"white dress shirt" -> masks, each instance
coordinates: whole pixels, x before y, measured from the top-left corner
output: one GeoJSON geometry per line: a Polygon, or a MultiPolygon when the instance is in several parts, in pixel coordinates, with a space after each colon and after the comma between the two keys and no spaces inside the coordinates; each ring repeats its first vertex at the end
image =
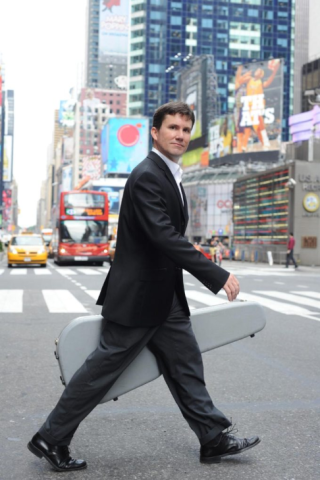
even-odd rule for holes
{"type": "Polygon", "coordinates": [[[164,161],[170,170],[176,182],[179,189],[183,205],[184,205],[184,201],[182,193],[181,186],[182,175],[183,171],[177,163],[169,159],[159,151],[155,148],[153,146],[152,151],[154,152],[164,161]]]}

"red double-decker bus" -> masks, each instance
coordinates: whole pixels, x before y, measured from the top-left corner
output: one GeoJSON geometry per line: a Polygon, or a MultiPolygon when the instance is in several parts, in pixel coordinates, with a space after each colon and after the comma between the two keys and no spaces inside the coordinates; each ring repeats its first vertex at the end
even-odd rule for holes
{"type": "Polygon", "coordinates": [[[53,242],[53,254],[55,263],[60,264],[74,262],[78,262],[89,263],[102,266],[104,261],[109,260],[108,241],[108,198],[107,194],[103,192],[87,191],[77,191],[61,192],[60,199],[59,213],[56,219],[56,227],[53,242]]]}

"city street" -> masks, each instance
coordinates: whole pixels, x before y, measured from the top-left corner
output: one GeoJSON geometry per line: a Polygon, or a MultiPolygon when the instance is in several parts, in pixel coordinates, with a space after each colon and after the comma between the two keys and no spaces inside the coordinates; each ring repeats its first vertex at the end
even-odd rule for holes
{"type": "MultiPolygon", "coordinates": [[[[234,480],[315,480],[319,479],[320,347],[320,269],[309,267],[290,268],[225,261],[222,266],[237,275],[242,289],[238,299],[259,301],[266,309],[268,326],[253,339],[249,338],[205,354],[204,359],[206,383],[215,403],[236,425],[239,436],[261,435],[262,441],[259,446],[240,455],[227,458],[217,465],[203,465],[199,463],[199,448],[197,439],[180,414],[162,378],[111,402],[98,406],[81,425],[72,444],[72,455],[87,460],[88,470],[64,474],[64,478],[103,480],[107,479],[234,480]]],[[[0,264],[0,345],[1,352],[0,475],[1,480],[16,480],[53,479],[62,476],[53,471],[45,460],[39,460],[27,450],[26,445],[56,403],[62,391],[57,360],[54,356],[54,341],[62,330],[72,319],[82,315],[99,314],[100,310],[95,301],[109,267],[57,266],[50,260],[46,269],[38,267],[15,267],[8,270],[5,257],[0,264]]],[[[214,296],[197,280],[185,271],[184,281],[190,307],[194,309],[227,301],[224,292],[214,296]]]]}

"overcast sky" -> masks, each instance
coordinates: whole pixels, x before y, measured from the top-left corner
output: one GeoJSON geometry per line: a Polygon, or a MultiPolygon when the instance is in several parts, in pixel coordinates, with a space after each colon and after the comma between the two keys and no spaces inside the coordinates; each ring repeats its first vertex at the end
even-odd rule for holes
{"type": "Polygon", "coordinates": [[[40,197],[41,181],[46,178],[47,149],[52,140],[54,121],[54,110],[58,108],[60,100],[68,98],[70,88],[75,85],[78,63],[84,60],[85,44],[85,14],[86,0],[0,0],[0,52],[5,63],[5,81],[4,90],[13,89],[15,96],[14,177],[18,183],[20,208],[19,225],[23,227],[35,225],[37,202],[40,197]]]}

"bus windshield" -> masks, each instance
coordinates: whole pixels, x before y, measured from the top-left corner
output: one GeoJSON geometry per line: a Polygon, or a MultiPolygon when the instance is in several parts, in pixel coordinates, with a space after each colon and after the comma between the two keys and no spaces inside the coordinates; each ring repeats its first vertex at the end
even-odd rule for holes
{"type": "Polygon", "coordinates": [[[93,244],[107,243],[108,222],[104,221],[90,220],[67,220],[61,222],[61,242],[64,243],[95,243],[93,244]]]}
{"type": "Polygon", "coordinates": [[[69,193],[64,196],[64,207],[67,208],[81,207],[96,208],[98,207],[103,208],[105,204],[105,198],[103,195],[88,193],[69,193]]]}

